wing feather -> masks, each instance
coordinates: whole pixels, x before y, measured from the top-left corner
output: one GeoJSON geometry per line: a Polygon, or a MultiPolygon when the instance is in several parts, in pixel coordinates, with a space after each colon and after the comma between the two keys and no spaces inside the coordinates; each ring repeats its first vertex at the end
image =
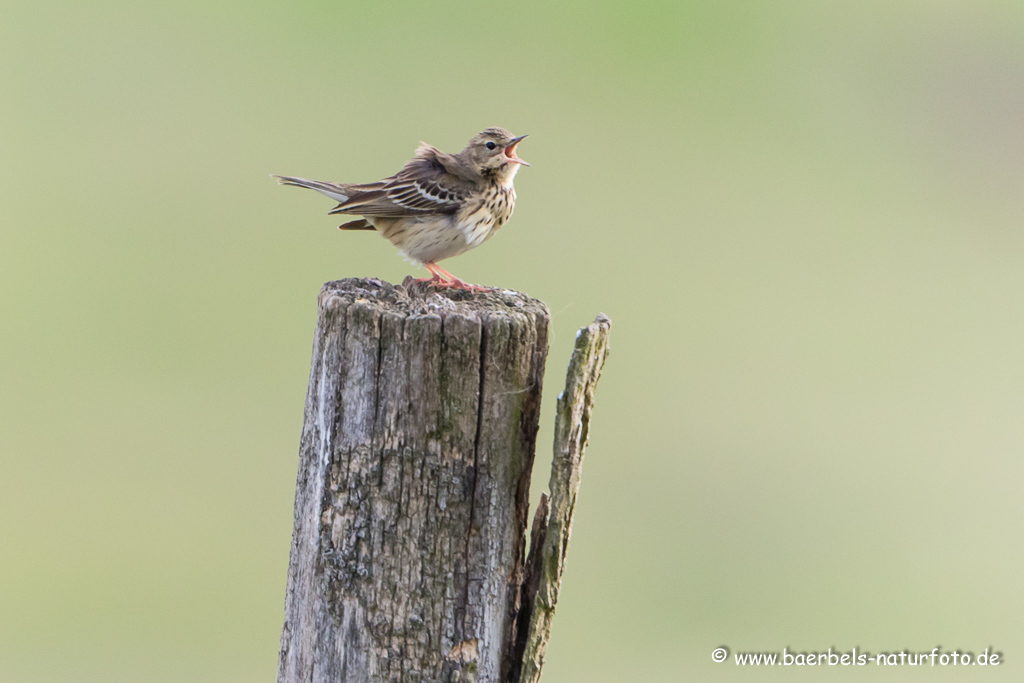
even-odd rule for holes
{"type": "Polygon", "coordinates": [[[473,193],[477,181],[467,176],[457,157],[449,155],[428,145],[421,145],[415,158],[407,163],[399,173],[376,183],[361,185],[346,185],[349,196],[329,213],[360,215],[370,217],[404,217],[458,213],[473,193]]]}

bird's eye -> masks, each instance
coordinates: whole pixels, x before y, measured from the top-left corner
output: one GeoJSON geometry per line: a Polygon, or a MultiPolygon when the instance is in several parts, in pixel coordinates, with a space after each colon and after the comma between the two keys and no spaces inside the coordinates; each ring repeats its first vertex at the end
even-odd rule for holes
{"type": "Polygon", "coordinates": [[[496,148],[496,144],[492,141],[488,141],[485,146],[490,150],[492,150],[496,148]]]}

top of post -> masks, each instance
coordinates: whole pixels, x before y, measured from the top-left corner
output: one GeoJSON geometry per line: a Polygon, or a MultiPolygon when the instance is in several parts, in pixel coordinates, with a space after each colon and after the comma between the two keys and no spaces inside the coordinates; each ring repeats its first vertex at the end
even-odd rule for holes
{"type": "Polygon", "coordinates": [[[519,313],[545,319],[551,316],[545,303],[514,290],[498,289],[481,292],[475,292],[447,287],[439,287],[407,277],[401,285],[396,285],[374,278],[348,278],[325,283],[321,288],[319,302],[321,308],[345,307],[351,304],[361,304],[380,309],[410,315],[437,315],[443,318],[450,315],[478,318],[519,313]]]}

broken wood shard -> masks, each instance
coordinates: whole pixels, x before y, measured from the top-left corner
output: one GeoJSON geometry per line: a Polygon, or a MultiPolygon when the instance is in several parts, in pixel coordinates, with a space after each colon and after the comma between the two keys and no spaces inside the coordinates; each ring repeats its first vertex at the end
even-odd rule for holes
{"type": "Polygon", "coordinates": [[[584,452],[588,442],[590,421],[596,387],[609,352],[608,346],[611,321],[602,314],[589,326],[579,331],[567,374],[565,389],[558,399],[554,431],[553,459],[549,485],[550,499],[543,497],[534,518],[528,575],[524,583],[521,616],[526,623],[520,627],[521,669],[517,677],[509,679],[521,683],[532,683],[539,681],[565,565],[575,506],[580,485],[584,452]]]}

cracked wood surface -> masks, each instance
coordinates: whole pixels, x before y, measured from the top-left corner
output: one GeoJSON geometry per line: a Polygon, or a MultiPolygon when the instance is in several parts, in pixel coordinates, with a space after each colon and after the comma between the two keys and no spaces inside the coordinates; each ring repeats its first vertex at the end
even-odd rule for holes
{"type": "Polygon", "coordinates": [[[325,284],[322,290],[301,441],[294,526],[278,675],[278,683],[469,681],[499,683],[518,667],[517,626],[523,574],[528,498],[547,345],[548,311],[543,303],[513,292],[472,293],[431,289],[417,284],[399,288],[376,280],[349,279],[325,284]]]}

